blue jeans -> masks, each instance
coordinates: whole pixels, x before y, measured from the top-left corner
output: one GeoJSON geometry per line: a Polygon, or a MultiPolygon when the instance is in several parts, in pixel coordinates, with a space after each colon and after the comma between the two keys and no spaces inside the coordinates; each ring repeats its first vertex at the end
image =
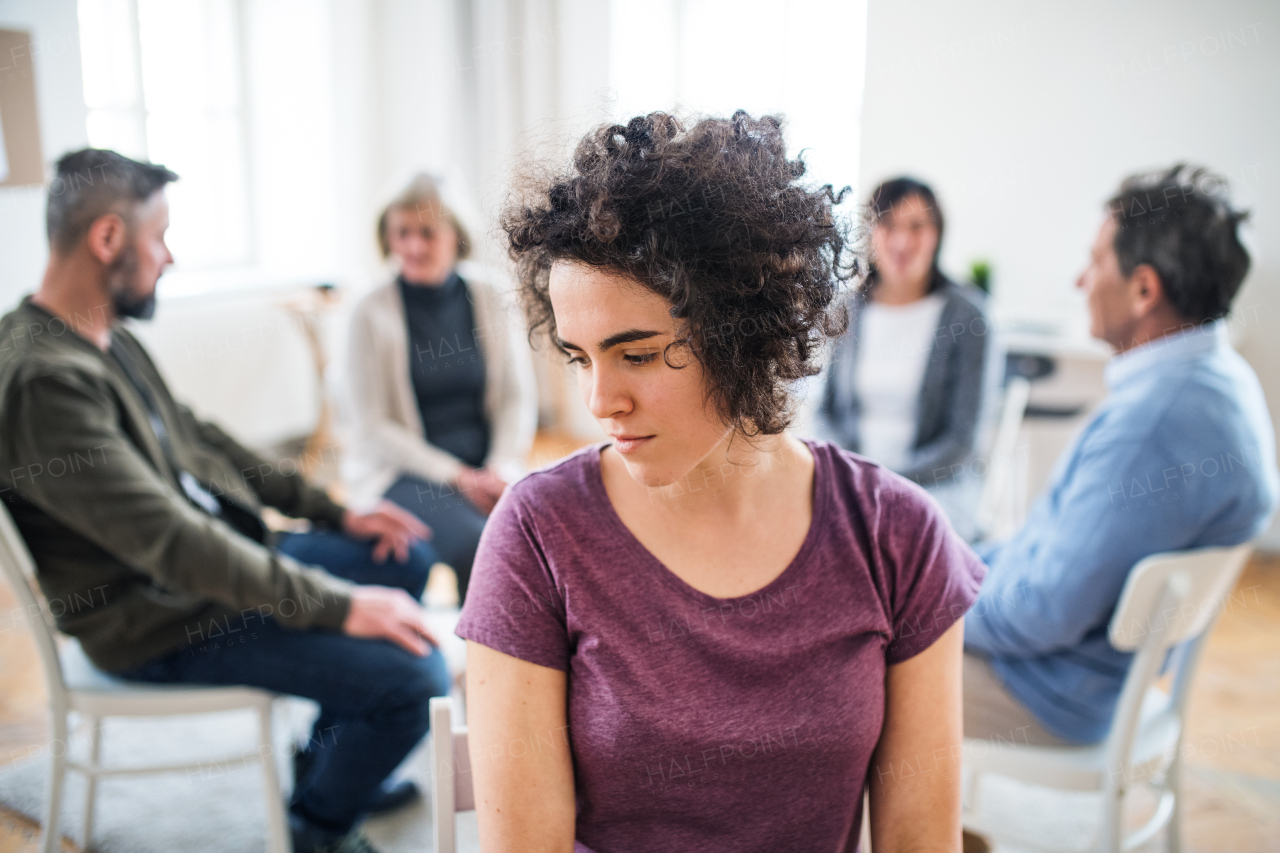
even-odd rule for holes
{"type": "MultiPolygon", "coordinates": [[[[294,793],[290,809],[307,820],[336,833],[350,830],[377,789],[429,730],[429,699],[447,694],[452,684],[443,657],[438,648],[421,658],[387,641],[352,638],[323,629],[290,630],[269,617],[259,620],[251,620],[224,645],[184,648],[120,674],[124,678],[152,682],[245,685],[315,700],[321,707],[309,748],[315,751],[314,769],[294,793]]],[[[281,552],[359,583],[398,587],[419,598],[436,555],[427,542],[416,545],[403,565],[390,558],[381,567],[371,561],[371,545],[333,532],[286,535],[277,547],[281,552]]]]}
{"type": "Polygon", "coordinates": [[[399,477],[385,493],[384,497],[415,514],[431,528],[433,533],[430,543],[439,555],[439,559],[449,565],[456,573],[460,602],[464,602],[478,545],[487,517],[476,508],[467,497],[451,486],[406,475],[399,477]]]}

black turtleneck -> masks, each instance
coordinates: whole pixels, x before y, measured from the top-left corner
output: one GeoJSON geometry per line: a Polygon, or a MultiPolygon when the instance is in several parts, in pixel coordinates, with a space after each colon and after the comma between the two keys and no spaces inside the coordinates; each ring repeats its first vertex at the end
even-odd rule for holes
{"type": "Polygon", "coordinates": [[[407,321],[410,375],[427,441],[453,454],[471,467],[480,467],[488,453],[490,432],[484,409],[485,367],[476,339],[474,317],[468,287],[455,272],[440,286],[415,285],[399,277],[398,283],[407,321]]]}

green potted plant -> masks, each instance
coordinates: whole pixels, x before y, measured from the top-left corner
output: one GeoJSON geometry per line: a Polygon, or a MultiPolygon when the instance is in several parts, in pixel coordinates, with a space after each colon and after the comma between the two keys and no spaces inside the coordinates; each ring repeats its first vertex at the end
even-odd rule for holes
{"type": "Polygon", "coordinates": [[[992,272],[990,262],[984,259],[977,259],[972,262],[970,268],[970,282],[984,292],[990,295],[991,289],[991,278],[992,272]]]}

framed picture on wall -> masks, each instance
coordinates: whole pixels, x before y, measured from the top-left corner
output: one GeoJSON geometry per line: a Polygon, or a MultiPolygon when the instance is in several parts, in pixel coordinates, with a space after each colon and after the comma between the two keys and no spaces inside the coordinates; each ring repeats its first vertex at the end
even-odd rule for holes
{"type": "Polygon", "coordinates": [[[0,29],[0,187],[42,184],[44,179],[30,34],[26,32],[0,29]]]}

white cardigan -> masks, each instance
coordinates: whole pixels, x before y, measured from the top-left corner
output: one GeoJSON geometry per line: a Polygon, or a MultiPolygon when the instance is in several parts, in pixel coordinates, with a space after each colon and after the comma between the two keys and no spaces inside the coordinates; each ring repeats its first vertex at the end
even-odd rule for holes
{"type": "MultiPolygon", "coordinates": [[[[407,322],[397,283],[393,280],[368,294],[353,308],[345,379],[350,433],[343,455],[343,477],[351,506],[364,508],[376,502],[397,477],[405,473],[433,482],[452,483],[466,465],[454,455],[432,444],[423,427],[410,374],[407,322]]],[[[476,338],[485,366],[484,411],[490,427],[490,451],[484,462],[511,479],[523,472],[536,427],[537,404],[532,357],[518,312],[509,305],[509,295],[486,268],[464,262],[458,268],[473,305],[476,338]]]]}

